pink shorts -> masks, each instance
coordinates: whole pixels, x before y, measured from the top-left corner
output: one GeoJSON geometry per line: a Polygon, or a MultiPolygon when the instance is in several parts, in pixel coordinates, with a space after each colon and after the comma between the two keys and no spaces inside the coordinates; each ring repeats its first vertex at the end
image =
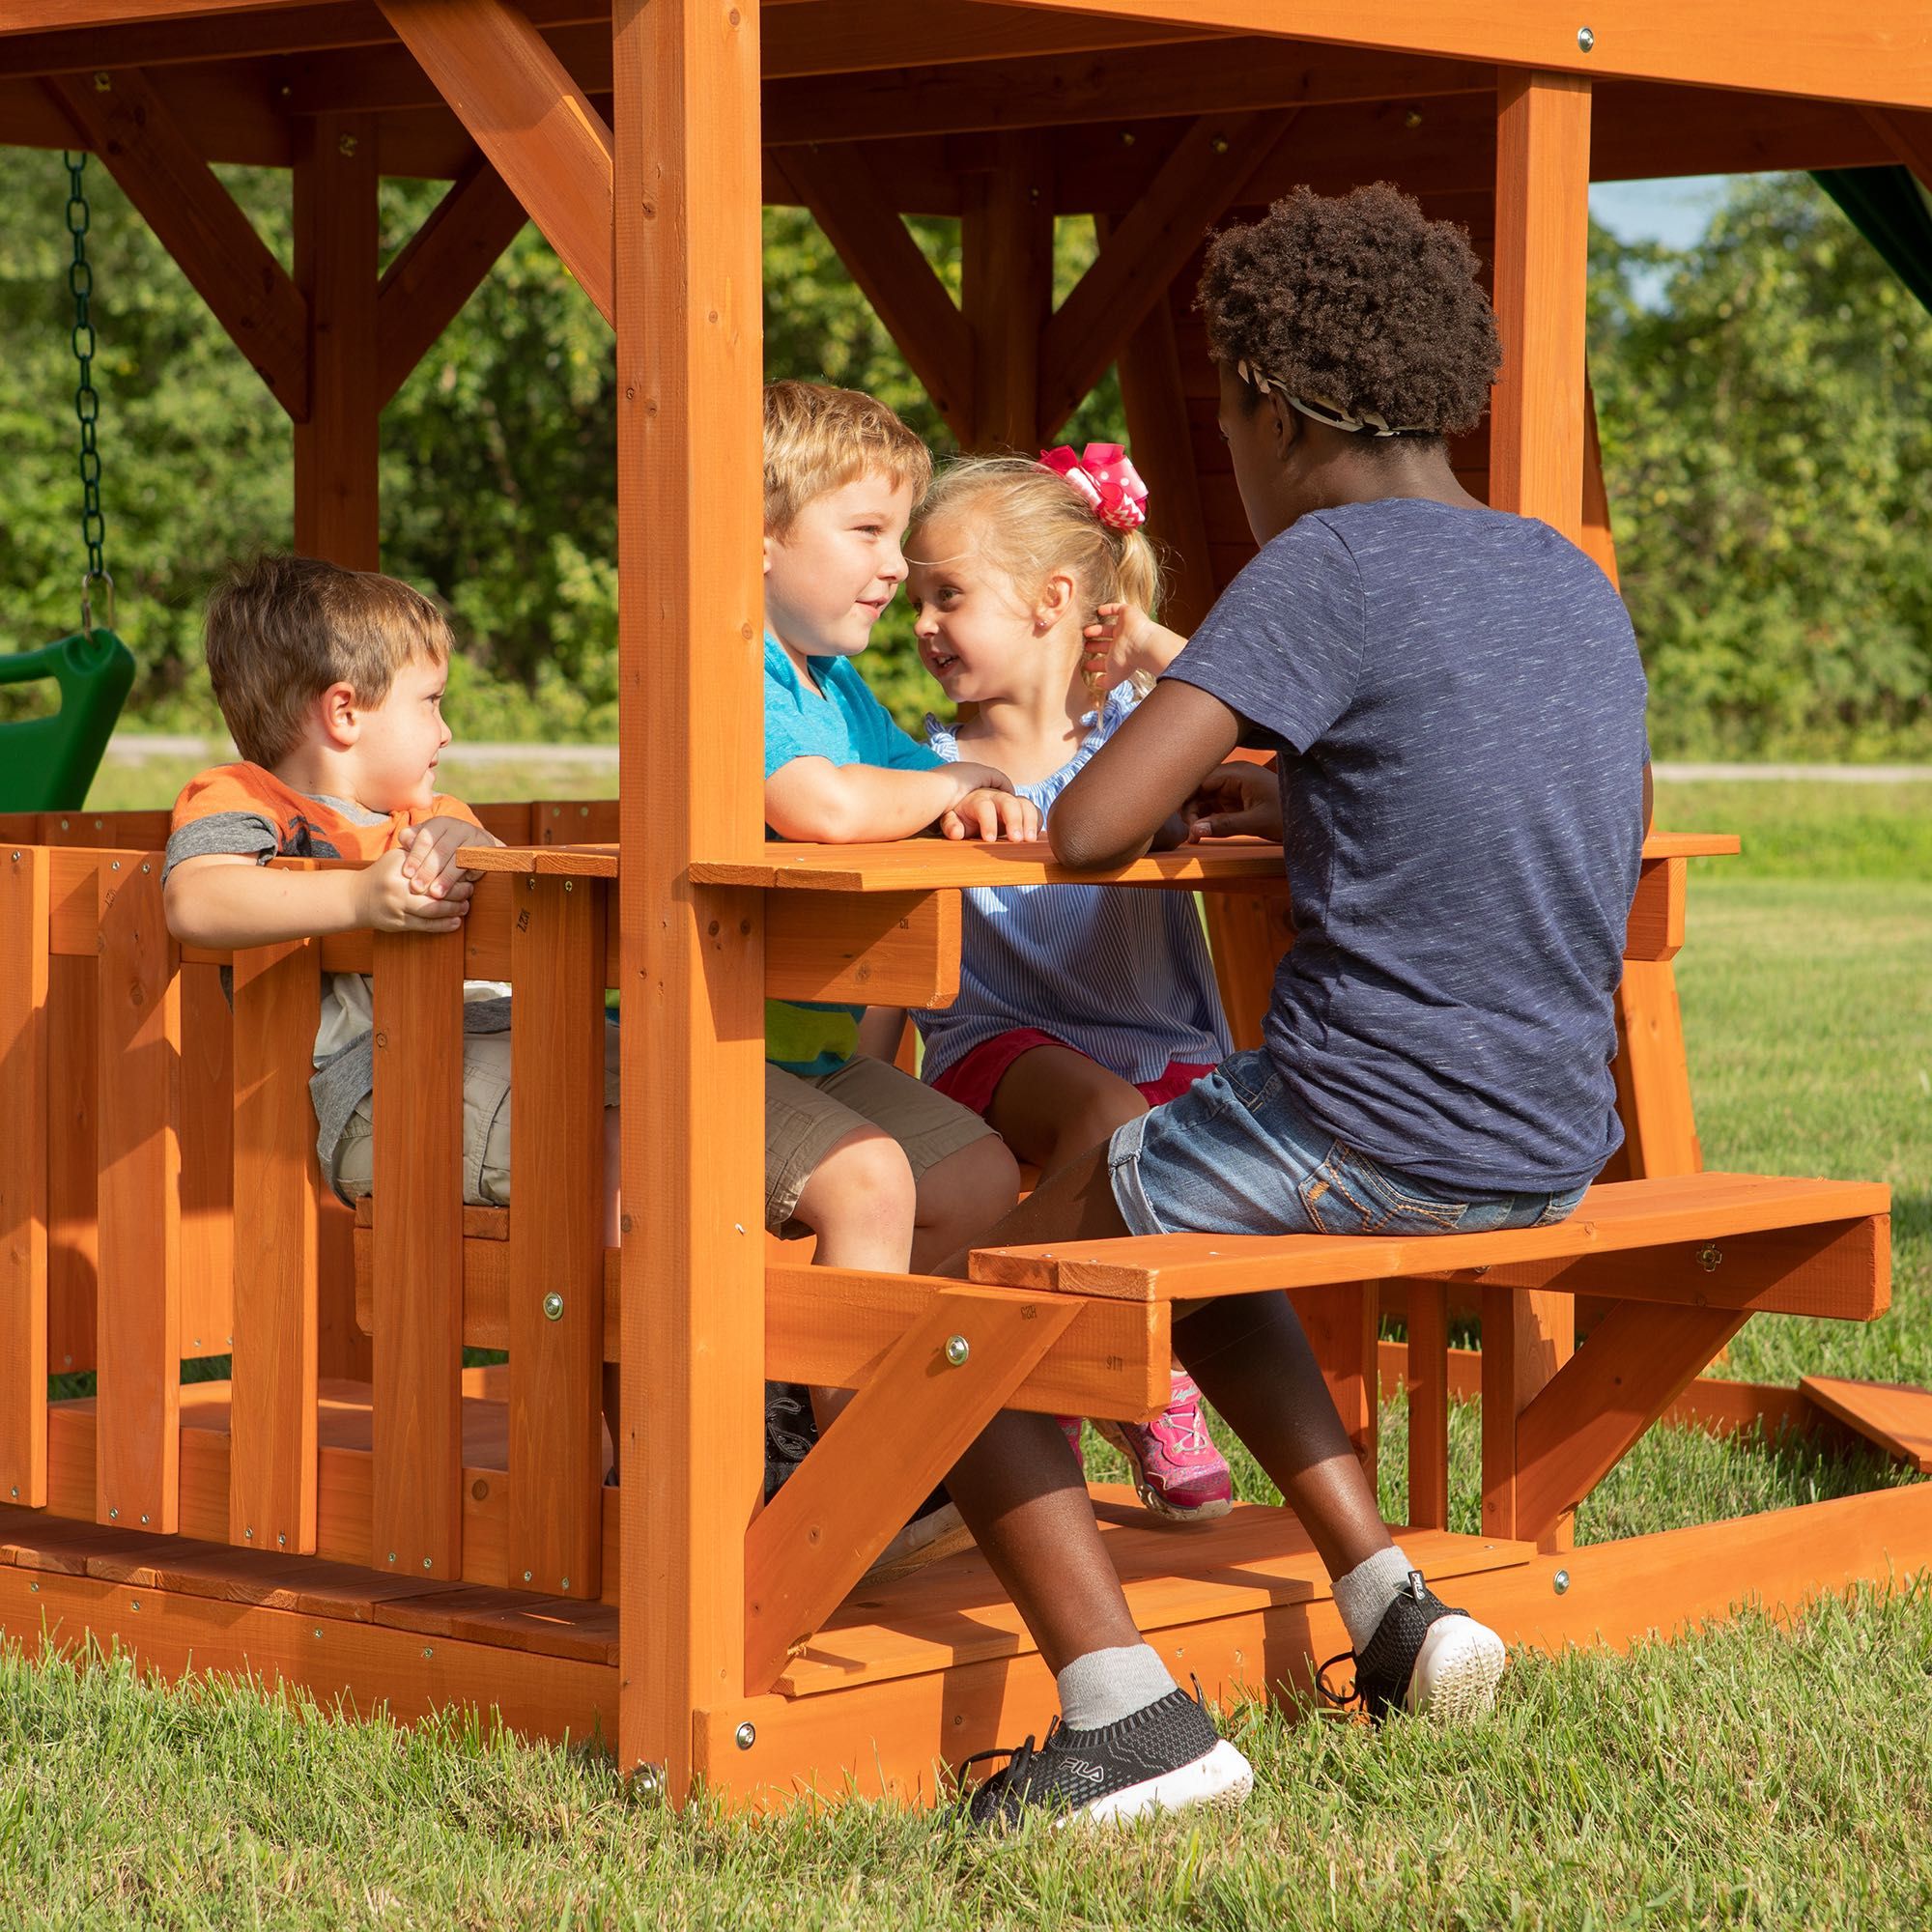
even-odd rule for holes
{"type": "MultiPolygon", "coordinates": [[[[1002,1034],[977,1047],[929,1084],[938,1092],[985,1117],[1002,1079],[1019,1058],[1040,1046],[1062,1046],[1075,1053],[1079,1050],[1037,1029],[1020,1028],[1002,1034]]],[[[1151,1107],[1176,1098],[1214,1068],[1212,1064],[1175,1063],[1154,1080],[1133,1083],[1151,1107]]]]}

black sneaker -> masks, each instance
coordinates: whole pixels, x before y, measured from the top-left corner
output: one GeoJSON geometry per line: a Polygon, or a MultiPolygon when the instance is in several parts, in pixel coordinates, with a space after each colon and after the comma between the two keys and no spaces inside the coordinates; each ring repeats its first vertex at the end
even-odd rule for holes
{"type": "Polygon", "coordinates": [[[1429,1589],[1419,1572],[1411,1571],[1407,1584],[1395,1597],[1367,1647],[1359,1653],[1344,1652],[1322,1664],[1316,1678],[1322,1698],[1336,1708],[1361,1707],[1378,1723],[1397,1710],[1455,1722],[1466,1721],[1490,1710],[1507,1660],[1501,1638],[1462,1610],[1446,1605],[1429,1589]],[[1352,1658],[1356,1666],[1353,1686],[1346,1692],[1334,1692],[1325,1682],[1329,1670],[1352,1658]]]}
{"type": "Polygon", "coordinates": [[[1006,1756],[1008,1763],[975,1788],[966,1799],[967,1817],[975,1828],[990,1830],[1017,1826],[1030,1811],[1054,1812],[1064,1824],[1079,1817],[1104,1823],[1122,1822],[1153,1812],[1245,1799],[1252,1786],[1252,1768],[1235,1746],[1219,1737],[1203,1701],[1179,1688],[1143,1710],[1107,1726],[1076,1731],[1055,1718],[1037,1750],[1031,1736],[1017,1750],[982,1752],[967,1760],[961,1771],[986,1758],[1006,1756]]]}
{"type": "Polygon", "coordinates": [[[799,1384],[766,1381],[765,1386],[765,1472],[764,1500],[769,1503],[817,1441],[817,1430],[809,1388],[799,1384]]]}

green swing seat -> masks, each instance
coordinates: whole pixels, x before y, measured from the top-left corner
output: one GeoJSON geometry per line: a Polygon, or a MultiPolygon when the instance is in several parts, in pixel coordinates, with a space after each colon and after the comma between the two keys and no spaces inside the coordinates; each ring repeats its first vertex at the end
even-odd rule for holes
{"type": "Polygon", "coordinates": [[[0,812],[79,810],[134,679],[135,660],[113,632],[98,628],[77,633],[38,650],[0,657],[0,687],[51,679],[59,688],[59,710],[45,716],[0,724],[0,812]]]}

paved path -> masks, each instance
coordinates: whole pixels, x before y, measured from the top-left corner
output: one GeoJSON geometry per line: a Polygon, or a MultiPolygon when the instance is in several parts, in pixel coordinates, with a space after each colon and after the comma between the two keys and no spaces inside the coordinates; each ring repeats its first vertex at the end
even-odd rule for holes
{"type": "MultiPolygon", "coordinates": [[[[1873,783],[1932,782],[1932,765],[1873,765],[1780,763],[1742,764],[1659,761],[1655,775],[1663,781],[1759,781],[1873,783]]],[[[558,745],[461,743],[444,754],[453,765],[527,762],[547,767],[566,766],[614,774],[618,762],[615,745],[571,743],[558,745]]],[[[234,749],[224,741],[183,735],[123,733],[110,741],[105,756],[117,763],[136,763],[152,757],[234,759],[234,749]]]]}

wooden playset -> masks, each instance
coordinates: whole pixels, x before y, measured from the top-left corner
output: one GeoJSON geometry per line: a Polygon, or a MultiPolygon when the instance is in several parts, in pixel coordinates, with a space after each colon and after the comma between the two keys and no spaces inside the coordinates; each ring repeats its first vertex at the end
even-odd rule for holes
{"type": "MultiPolygon", "coordinates": [[[[1406,1382],[1410,1413],[1406,1545],[1438,1582],[1517,1642],[1609,1641],[1916,1569],[1932,1556],[1932,1489],[1918,1487],[1577,1549],[1574,1508],[1660,1415],[1888,1426],[1856,1386],[1763,1392],[1694,1380],[1754,1311],[1869,1321],[1888,1306],[1888,1196],[1879,1185],[1702,1173],[1673,981],[1690,857],[1736,849],[1724,838],[1652,837],[1619,995],[1625,1156],[1564,1226],[1435,1240],[1175,1237],[976,1256],[970,1283],[813,1269],[759,1227],[764,996],[938,1004],[957,988],[960,888],[1057,875],[1040,848],[767,845],[758,804],[760,201],[809,207],[966,447],[1037,447],[1114,364],[1187,627],[1249,553],[1189,296],[1204,230],[1288,188],[1392,178],[1467,226],[1492,272],[1507,357],[1491,422],[1457,453],[1470,488],[1576,535],[1614,568],[1584,368],[1586,187],[1593,177],[1903,162],[1932,176],[1932,26],[1919,0],[1873,0],[1848,14],[1703,0],[1398,5],[1389,0],[10,0],[0,19],[0,141],[92,151],[118,180],[295,422],[296,545],[361,568],[377,565],[379,413],[527,215],[615,330],[621,656],[619,799],[487,808],[498,837],[466,930],[444,940],[363,935],[217,956],[169,940],[158,889],[165,813],[41,812],[0,820],[0,1630],[22,1644],[120,1643],[154,1669],[241,1671],[410,1716],[453,1701],[540,1734],[603,1732],[625,1769],[679,1798],[698,1779],[741,1802],[934,1784],[933,1767],[1042,1726],[1052,1680],[977,1555],[855,1591],[870,1557],[999,1406],[1129,1418],[1162,1406],[1174,1299],[1277,1287],[1296,1296],[1362,1454],[1375,1456],[1378,1385],[1406,1382]],[[375,975],[378,1193],[354,1216],[318,1188],[306,1083],[323,970],[375,975]],[[514,1208],[465,1208],[459,1159],[460,980],[515,982],[514,1208]],[[772,1504],[761,1506],[764,1378],[855,1385],[856,1401],[772,1504]],[[612,987],[622,1009],[624,1239],[600,1244],[600,1017],[612,987]],[[209,168],[232,160],[294,170],[294,273],[267,250],[209,168]],[[1448,1402],[1482,1395],[1482,1533],[1449,1532],[1448,1402]],[[423,230],[383,267],[376,192],[384,173],[453,183],[423,230]],[[955,304],[898,215],[961,215],[964,298],[955,304]],[[1095,215],[1098,258],[1056,308],[1050,280],[1054,216],[1095,215]],[[598,1376],[618,1361],[628,1418],[620,1488],[602,1487],[598,1376]],[[1448,1348],[1452,1301],[1481,1311],[1480,1362],[1448,1348]],[[1407,1343],[1377,1342],[1383,1285],[1403,1292],[1407,1343]],[[48,1376],[90,1369],[94,1398],[49,1401],[48,1376]],[[183,1364],[229,1355],[223,1379],[185,1380],[183,1364]]],[[[1306,1683],[1309,1659],[1345,1646],[1320,1567],[1291,1517],[1257,1506],[1192,1529],[1156,1525],[1119,1492],[1098,1502],[1140,1627],[1214,1696],[1306,1683]]],[[[1288,926],[1278,852],[1239,843],[1142,860],[1122,887],[1203,893],[1236,1031],[1252,1039],[1288,926]]]]}

